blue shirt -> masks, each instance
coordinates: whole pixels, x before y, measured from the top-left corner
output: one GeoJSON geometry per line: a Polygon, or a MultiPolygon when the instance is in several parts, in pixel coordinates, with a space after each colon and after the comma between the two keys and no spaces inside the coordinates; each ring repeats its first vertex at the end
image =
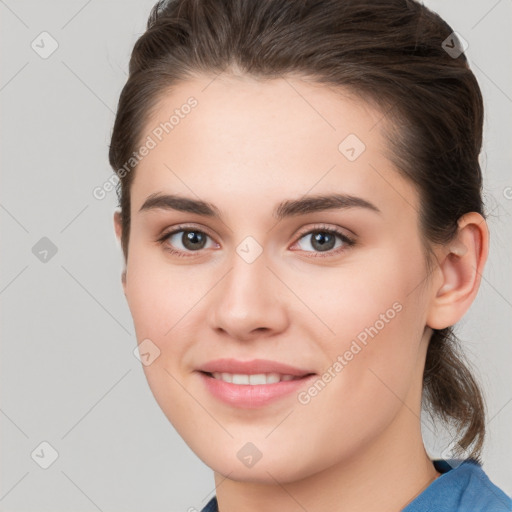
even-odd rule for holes
{"type": "MultiPolygon", "coordinates": [[[[436,470],[442,474],[435,480],[418,496],[401,511],[404,512],[512,512],[512,499],[490,481],[486,474],[476,462],[470,460],[460,463],[455,461],[454,467],[444,460],[433,461],[436,470]]],[[[216,497],[213,497],[200,512],[218,512],[216,497]]]]}

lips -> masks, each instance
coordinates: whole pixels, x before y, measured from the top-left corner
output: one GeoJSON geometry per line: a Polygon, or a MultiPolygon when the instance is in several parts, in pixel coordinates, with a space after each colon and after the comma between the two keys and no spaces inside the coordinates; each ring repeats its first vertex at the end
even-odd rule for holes
{"type": "Polygon", "coordinates": [[[274,361],[257,359],[250,361],[241,361],[233,359],[218,359],[207,363],[201,366],[198,371],[206,388],[212,396],[232,406],[242,408],[258,408],[283,398],[304,386],[316,375],[306,370],[274,361]]]}
{"type": "Polygon", "coordinates": [[[260,359],[256,359],[249,361],[241,361],[233,359],[218,359],[209,362],[201,366],[198,370],[207,373],[223,373],[243,375],[269,374],[290,375],[293,377],[303,377],[314,372],[295,367],[282,363],[274,361],[260,359]]]}

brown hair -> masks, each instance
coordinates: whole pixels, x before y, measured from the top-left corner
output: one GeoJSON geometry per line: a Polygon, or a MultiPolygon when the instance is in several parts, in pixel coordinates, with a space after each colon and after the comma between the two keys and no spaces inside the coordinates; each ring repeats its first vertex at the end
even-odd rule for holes
{"type": "MultiPolygon", "coordinates": [[[[383,134],[388,139],[389,157],[400,173],[415,184],[422,200],[419,214],[426,250],[428,268],[432,268],[430,244],[449,242],[457,231],[459,217],[473,210],[485,217],[481,194],[482,176],[478,158],[482,143],[483,103],[480,89],[463,53],[445,51],[446,46],[458,48],[458,39],[450,39],[453,29],[435,13],[413,0],[171,0],[158,2],[151,11],[146,31],[135,43],[129,66],[129,76],[120,96],[109,153],[110,164],[121,180],[117,190],[121,209],[123,254],[127,261],[130,226],[130,188],[135,172],[120,172],[140,142],[148,117],[159,101],[178,81],[185,81],[199,74],[242,73],[257,79],[272,79],[294,74],[321,84],[348,89],[383,112],[383,134]]],[[[453,327],[434,331],[429,344],[424,373],[424,404],[428,410],[456,428],[459,445],[478,461],[485,432],[485,407],[480,389],[462,357],[453,327]]]]}

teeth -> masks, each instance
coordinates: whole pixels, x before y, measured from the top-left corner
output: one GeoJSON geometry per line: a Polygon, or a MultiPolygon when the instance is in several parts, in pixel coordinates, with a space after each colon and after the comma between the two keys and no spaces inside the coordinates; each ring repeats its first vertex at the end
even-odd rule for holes
{"type": "Polygon", "coordinates": [[[235,384],[244,385],[248,385],[249,383],[249,377],[248,375],[238,374],[233,374],[232,377],[232,383],[235,384]]]}
{"type": "Polygon", "coordinates": [[[281,381],[288,381],[296,379],[297,377],[290,375],[282,375],[277,373],[259,374],[253,374],[249,375],[245,374],[237,374],[214,372],[212,375],[215,379],[239,385],[260,385],[277,383],[281,381]]]}
{"type": "MultiPolygon", "coordinates": [[[[269,374],[265,374],[265,381],[260,383],[264,383],[271,384],[279,382],[283,376],[279,374],[275,373],[271,373],[269,374]]],[[[257,377],[255,376],[251,376],[251,384],[253,383],[252,381],[252,377],[257,377]]],[[[261,382],[256,382],[257,385],[261,382]]]]}
{"type": "MultiPolygon", "coordinates": [[[[259,385],[266,384],[267,379],[265,375],[263,374],[252,374],[254,375],[249,375],[248,380],[249,384],[252,385],[259,385]]],[[[278,379],[277,382],[279,381],[278,379]]]]}
{"type": "Polygon", "coordinates": [[[222,373],[220,377],[221,379],[222,380],[231,383],[232,381],[233,375],[228,373],[222,373]]]}

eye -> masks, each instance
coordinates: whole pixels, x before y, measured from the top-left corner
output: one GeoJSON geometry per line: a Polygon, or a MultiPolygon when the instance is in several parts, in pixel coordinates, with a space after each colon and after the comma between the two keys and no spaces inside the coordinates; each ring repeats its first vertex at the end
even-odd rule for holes
{"type": "MultiPolygon", "coordinates": [[[[300,250],[307,252],[317,252],[316,257],[325,257],[339,254],[355,244],[355,240],[349,237],[339,230],[334,228],[321,225],[302,233],[299,239],[294,245],[299,245],[300,250]],[[312,251],[308,250],[308,246],[314,249],[312,251]],[[300,243],[304,239],[306,243],[300,243]],[[317,253],[326,253],[325,255],[317,253]]],[[[183,226],[181,225],[162,235],[157,241],[160,244],[170,253],[179,257],[187,257],[194,255],[190,253],[199,252],[207,247],[208,239],[213,240],[207,233],[192,226],[183,226]]],[[[215,242],[211,247],[220,247],[215,242]]]]}
{"type": "Polygon", "coordinates": [[[157,242],[164,246],[165,250],[179,257],[186,257],[190,255],[186,252],[198,252],[206,248],[207,242],[211,237],[205,232],[190,226],[178,226],[173,230],[164,234],[164,235],[157,240],[157,242]]]}
{"type": "Polygon", "coordinates": [[[296,243],[299,245],[300,249],[309,252],[328,253],[324,255],[322,254],[313,257],[319,257],[331,256],[344,251],[355,244],[355,240],[349,237],[339,230],[324,226],[318,226],[302,234],[296,243]],[[307,247],[311,247],[314,251],[309,251],[307,247]],[[306,243],[300,243],[304,239],[306,243]],[[336,245],[337,241],[341,242],[336,245]]]}

